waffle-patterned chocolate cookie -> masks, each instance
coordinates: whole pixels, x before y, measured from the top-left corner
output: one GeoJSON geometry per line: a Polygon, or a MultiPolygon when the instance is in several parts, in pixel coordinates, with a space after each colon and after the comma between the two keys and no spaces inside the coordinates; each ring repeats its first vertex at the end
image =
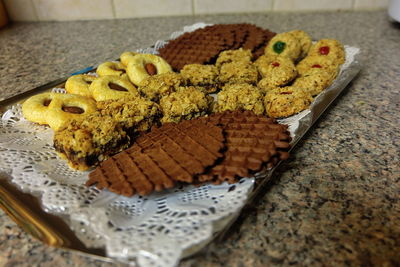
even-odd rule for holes
{"type": "Polygon", "coordinates": [[[219,125],[223,128],[226,140],[226,148],[223,159],[211,168],[204,174],[198,176],[199,182],[212,181],[217,184],[226,181],[230,183],[236,182],[239,177],[247,177],[256,172],[261,170],[264,165],[271,167],[281,160],[288,159],[288,150],[290,147],[290,143],[291,138],[286,125],[279,124],[273,119],[260,115],[256,115],[250,111],[227,111],[222,113],[217,113],[202,119],[213,124],[219,125]]]}
{"type": "Polygon", "coordinates": [[[214,64],[219,53],[225,50],[233,50],[242,47],[260,55],[262,49],[275,34],[270,31],[251,24],[241,23],[243,24],[217,24],[198,29],[192,32],[188,32],[169,42],[163,47],[159,49],[159,55],[169,63],[175,71],[181,70],[185,65],[197,63],[200,64],[214,64]]]}
{"type": "Polygon", "coordinates": [[[160,191],[164,189],[173,187],[176,182],[181,182],[192,183],[194,176],[204,172],[206,168],[214,164],[217,159],[223,155],[220,152],[224,145],[224,138],[221,127],[196,119],[189,121],[184,121],[177,124],[171,123],[167,123],[158,128],[154,128],[148,133],[138,137],[133,146],[101,163],[94,171],[89,174],[89,179],[86,183],[87,186],[96,185],[98,189],[108,188],[110,191],[127,196],[135,194],[146,195],[154,191],[160,191]]]}

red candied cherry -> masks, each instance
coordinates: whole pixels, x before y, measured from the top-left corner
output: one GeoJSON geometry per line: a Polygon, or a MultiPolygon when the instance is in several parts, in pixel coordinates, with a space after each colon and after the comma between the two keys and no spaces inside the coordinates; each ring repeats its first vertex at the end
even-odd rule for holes
{"type": "Polygon", "coordinates": [[[280,63],[278,62],[274,62],[270,64],[275,67],[279,67],[280,65],[280,63]]]}
{"type": "Polygon", "coordinates": [[[328,55],[330,51],[330,50],[329,46],[322,46],[324,47],[320,47],[319,50],[320,54],[323,55],[328,55]]]}
{"type": "Polygon", "coordinates": [[[315,64],[310,67],[314,68],[322,68],[322,66],[318,64],[315,64]]]}

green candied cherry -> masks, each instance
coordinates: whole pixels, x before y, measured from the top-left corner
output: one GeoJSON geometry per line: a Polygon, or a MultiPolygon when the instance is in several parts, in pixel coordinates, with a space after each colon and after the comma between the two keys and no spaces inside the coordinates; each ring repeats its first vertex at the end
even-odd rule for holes
{"type": "Polygon", "coordinates": [[[286,43],[285,42],[277,41],[273,46],[274,53],[275,52],[279,54],[283,52],[286,46],[286,43]]]}

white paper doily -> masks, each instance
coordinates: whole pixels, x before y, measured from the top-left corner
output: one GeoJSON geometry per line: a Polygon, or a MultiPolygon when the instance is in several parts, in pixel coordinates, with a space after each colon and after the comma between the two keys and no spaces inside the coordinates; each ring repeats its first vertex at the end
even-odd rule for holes
{"type": "MultiPolygon", "coordinates": [[[[73,229],[79,239],[88,247],[105,249],[108,256],[142,266],[175,266],[183,256],[190,254],[208,242],[241,211],[254,187],[255,178],[244,178],[236,185],[204,185],[199,187],[189,186],[152,194],[147,197],[134,196],[129,198],[117,195],[106,190],[102,191],[84,186],[88,173],[76,171],[69,168],[64,160],[58,158],[53,148],[53,133],[51,129],[31,123],[23,118],[20,105],[15,105],[3,114],[0,124],[0,171],[7,173],[13,182],[24,192],[40,194],[43,208],[49,213],[60,214],[69,219],[66,223],[73,229]]],[[[289,129],[295,141],[297,131],[302,124],[310,122],[310,110],[306,110],[296,115],[280,121],[289,125],[289,129]]],[[[340,75],[350,64],[358,52],[358,48],[346,47],[346,62],[342,67],[340,75]]],[[[173,33],[171,39],[185,32],[206,26],[203,22],[184,28],[184,31],[173,33]]],[[[154,47],[140,50],[144,53],[155,53],[157,49],[165,45],[166,41],[157,41],[154,47]]],[[[316,98],[316,102],[324,97],[325,92],[316,98]]]]}

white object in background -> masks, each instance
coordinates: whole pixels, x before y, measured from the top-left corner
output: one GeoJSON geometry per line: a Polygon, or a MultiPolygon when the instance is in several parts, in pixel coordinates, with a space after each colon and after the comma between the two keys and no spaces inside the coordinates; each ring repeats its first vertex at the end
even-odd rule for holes
{"type": "Polygon", "coordinates": [[[398,22],[400,22],[400,0],[391,0],[389,4],[388,11],[388,13],[390,17],[398,22]]]}

